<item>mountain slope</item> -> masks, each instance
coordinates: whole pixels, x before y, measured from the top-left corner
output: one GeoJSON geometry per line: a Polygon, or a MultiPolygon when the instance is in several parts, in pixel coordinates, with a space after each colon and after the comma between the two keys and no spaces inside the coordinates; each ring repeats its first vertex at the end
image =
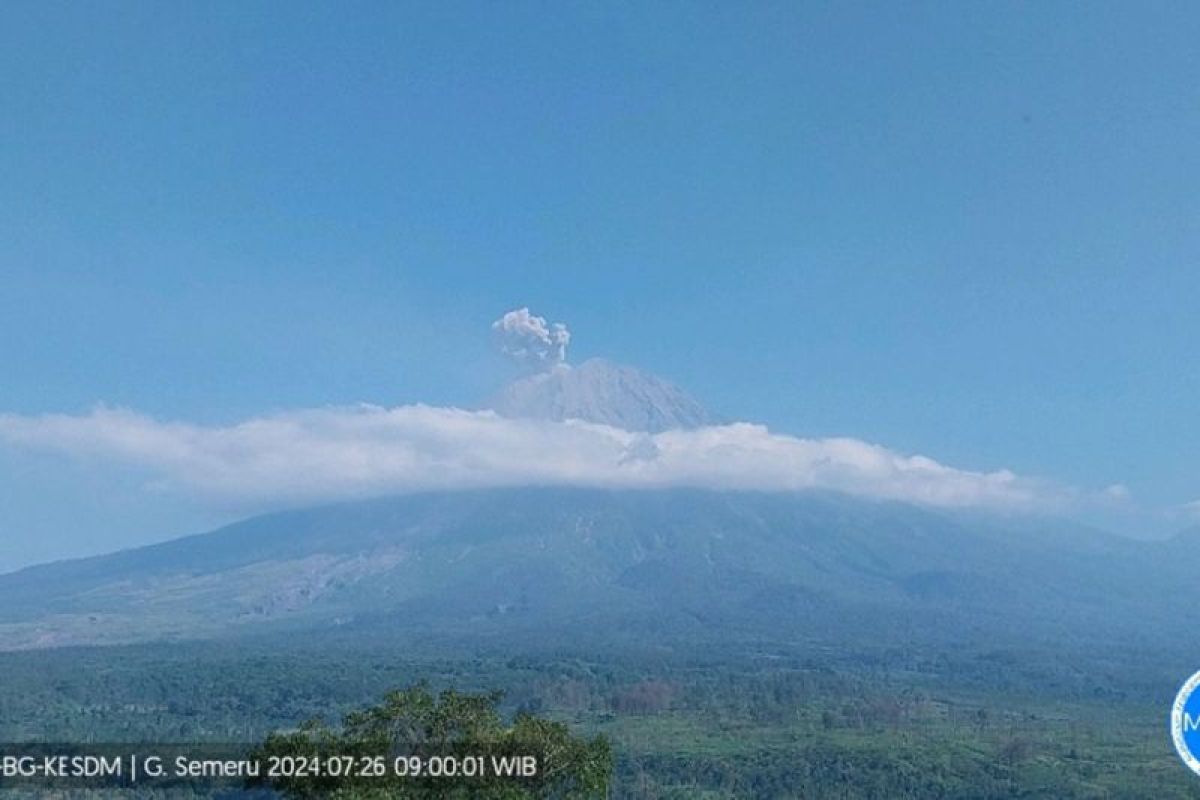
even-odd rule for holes
{"type": "Polygon", "coordinates": [[[108,556],[53,564],[0,577],[0,649],[222,636],[279,630],[359,629],[385,635],[506,636],[513,641],[560,636],[576,642],[636,641],[918,641],[1066,636],[1099,641],[1169,640],[1175,604],[1200,562],[1194,550],[1175,543],[1138,543],[1089,531],[1058,532],[1054,527],[970,522],[894,503],[873,503],[838,496],[720,492],[517,489],[431,494],[347,504],[259,517],[207,534],[108,556]]]}
{"type": "Polygon", "coordinates": [[[525,377],[508,385],[488,405],[503,416],[560,421],[574,419],[610,425],[632,431],[655,432],[677,428],[690,429],[714,423],[713,419],[700,404],[676,386],[646,372],[600,359],[591,359],[578,366],[559,365],[550,370],[525,377]]]}

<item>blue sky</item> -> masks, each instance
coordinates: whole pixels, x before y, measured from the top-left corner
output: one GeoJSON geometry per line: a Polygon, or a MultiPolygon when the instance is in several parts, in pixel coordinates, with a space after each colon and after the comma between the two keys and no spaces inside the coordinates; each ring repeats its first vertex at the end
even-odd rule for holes
{"type": "MultiPolygon", "coordinates": [[[[599,354],[667,376],[723,415],[804,437],[851,436],[970,470],[1008,469],[1093,491],[1120,482],[1153,514],[1200,498],[1200,371],[1193,365],[1200,301],[1200,13],[1193,4],[941,3],[901,4],[119,4],[18,3],[0,9],[0,414],[85,414],[99,403],[199,425],[226,425],[258,415],[347,403],[473,405],[504,377],[487,338],[491,320],[522,305],[571,325],[573,361],[599,354]]],[[[0,445],[0,568],[157,539],[221,522],[231,512],[185,494],[144,490],[156,476],[0,445]]]]}

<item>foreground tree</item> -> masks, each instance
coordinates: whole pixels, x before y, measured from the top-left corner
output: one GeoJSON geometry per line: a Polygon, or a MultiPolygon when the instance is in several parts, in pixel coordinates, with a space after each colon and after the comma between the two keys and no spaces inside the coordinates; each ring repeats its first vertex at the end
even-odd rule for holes
{"type": "Polygon", "coordinates": [[[502,694],[470,694],[447,690],[435,696],[424,683],[386,694],[382,704],[347,714],[340,729],[333,729],[319,721],[307,723],[298,731],[271,734],[255,752],[266,771],[253,784],[270,787],[294,798],[334,798],[338,800],[386,798],[491,798],[511,800],[530,798],[606,798],[612,771],[612,753],[604,737],[586,739],[573,736],[564,724],[520,713],[507,725],[496,709],[502,694]]]}

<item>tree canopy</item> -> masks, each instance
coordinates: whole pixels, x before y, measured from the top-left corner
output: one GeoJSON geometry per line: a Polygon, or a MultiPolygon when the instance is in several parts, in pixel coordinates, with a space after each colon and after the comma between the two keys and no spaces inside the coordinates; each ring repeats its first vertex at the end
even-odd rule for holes
{"type": "Polygon", "coordinates": [[[255,781],[294,798],[336,798],[340,800],[367,798],[493,798],[500,800],[595,798],[607,796],[612,770],[612,752],[603,736],[589,739],[574,736],[565,724],[520,713],[507,723],[498,710],[501,692],[476,694],[447,690],[435,695],[425,683],[387,693],[380,704],[349,713],[338,729],[313,720],[295,731],[271,733],[255,753],[268,770],[255,781]]]}

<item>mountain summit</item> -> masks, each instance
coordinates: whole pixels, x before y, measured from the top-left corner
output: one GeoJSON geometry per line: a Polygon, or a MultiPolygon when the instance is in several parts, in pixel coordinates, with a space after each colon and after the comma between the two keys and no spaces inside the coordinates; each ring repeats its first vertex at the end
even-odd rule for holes
{"type": "Polygon", "coordinates": [[[654,433],[672,429],[693,429],[714,423],[714,419],[697,401],[673,384],[640,370],[601,359],[591,359],[577,366],[559,364],[548,370],[524,377],[508,385],[489,403],[489,407],[504,416],[559,421],[574,419],[614,426],[627,430],[654,433]]]}

